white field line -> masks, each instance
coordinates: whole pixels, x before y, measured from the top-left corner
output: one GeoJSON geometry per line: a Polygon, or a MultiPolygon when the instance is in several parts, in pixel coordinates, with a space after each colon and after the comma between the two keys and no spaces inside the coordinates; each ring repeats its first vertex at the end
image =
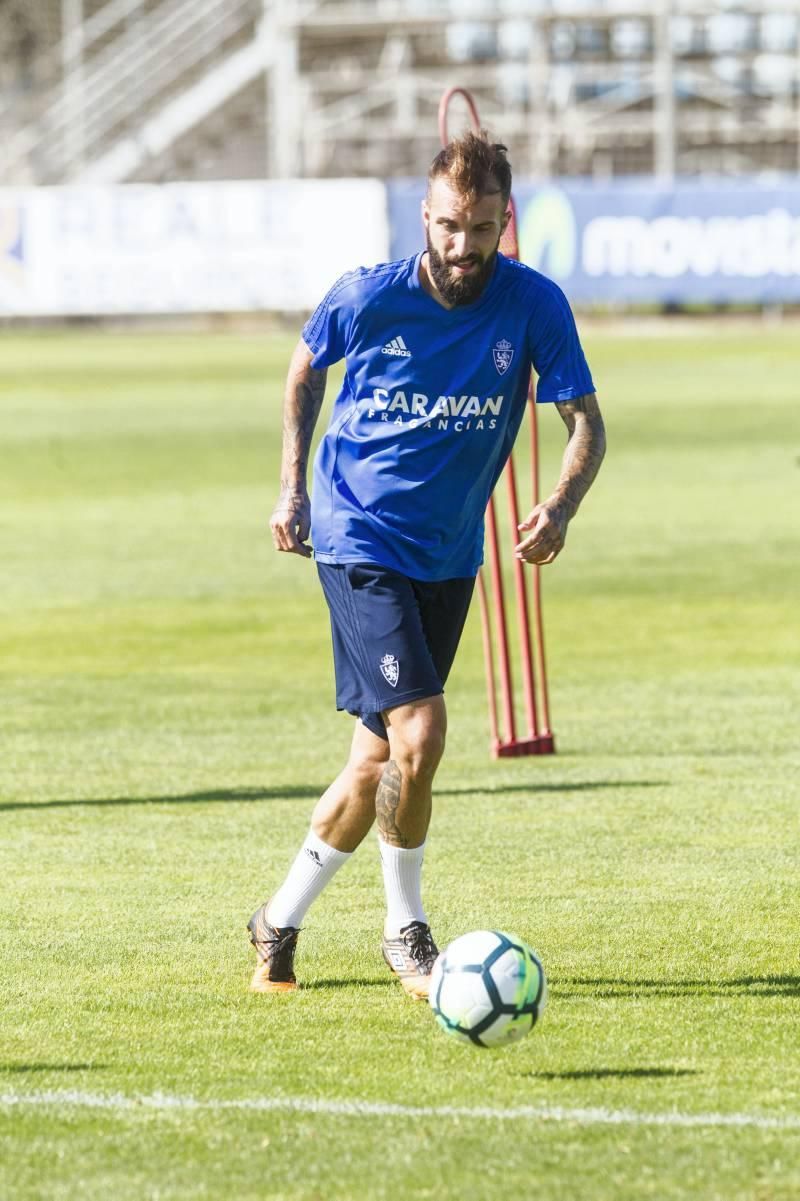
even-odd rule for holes
{"type": "Polygon", "coordinates": [[[747,1113],[684,1113],[677,1111],[655,1113],[599,1108],[568,1108],[555,1106],[520,1106],[512,1108],[443,1106],[415,1106],[381,1102],[334,1100],[283,1096],[226,1100],[155,1094],[140,1096],[89,1093],[77,1090],[23,1093],[11,1092],[0,1093],[0,1109],[40,1107],[97,1109],[114,1113],[150,1111],[212,1111],[293,1112],[348,1117],[454,1118],[459,1119],[569,1123],[581,1126],[622,1125],[680,1128],[725,1128],[773,1130],[800,1130],[800,1115],[789,1115],[781,1117],[747,1113]]]}

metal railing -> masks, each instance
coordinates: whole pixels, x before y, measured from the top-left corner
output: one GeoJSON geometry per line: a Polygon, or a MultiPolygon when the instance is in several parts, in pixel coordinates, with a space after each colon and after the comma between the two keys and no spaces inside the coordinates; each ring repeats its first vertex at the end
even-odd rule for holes
{"type": "Polygon", "coordinates": [[[29,165],[38,183],[66,179],[78,174],[87,163],[107,151],[117,139],[126,135],[132,122],[140,123],[158,102],[178,93],[182,82],[193,83],[202,71],[220,60],[222,49],[256,28],[263,11],[263,0],[162,0],[155,8],[145,0],[111,0],[78,29],[67,33],[59,52],[64,65],[63,78],[53,83],[39,116],[7,140],[3,177],[11,180],[29,165]]]}

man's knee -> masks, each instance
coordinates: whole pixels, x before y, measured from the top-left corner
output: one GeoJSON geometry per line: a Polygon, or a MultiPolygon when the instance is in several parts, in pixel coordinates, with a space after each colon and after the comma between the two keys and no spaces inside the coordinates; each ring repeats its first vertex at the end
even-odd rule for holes
{"type": "Polygon", "coordinates": [[[446,734],[446,713],[443,697],[439,696],[402,706],[387,712],[386,717],[389,736],[391,757],[399,766],[402,774],[414,778],[433,776],[444,753],[446,734]]]}
{"type": "Polygon", "coordinates": [[[388,754],[384,759],[368,758],[351,758],[350,766],[359,787],[377,789],[388,761],[388,754]]]}
{"type": "Polygon", "coordinates": [[[360,783],[366,786],[372,785],[377,788],[389,757],[389,744],[387,740],[379,738],[360,722],[357,722],[348,765],[360,783]]]}

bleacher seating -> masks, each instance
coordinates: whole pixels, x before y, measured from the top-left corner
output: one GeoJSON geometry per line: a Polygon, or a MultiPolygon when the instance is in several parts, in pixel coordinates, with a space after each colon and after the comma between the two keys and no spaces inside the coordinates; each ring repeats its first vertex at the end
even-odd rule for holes
{"type": "Polygon", "coordinates": [[[456,82],[473,90],[488,126],[510,143],[517,171],[531,176],[798,170],[800,158],[800,0],[753,0],[744,11],[707,0],[673,0],[672,6],[599,3],[589,6],[564,0],[460,0],[86,0],[71,6],[59,0],[5,0],[0,10],[0,147],[3,183],[308,175],[414,175],[437,148],[436,107],[444,88],[456,82]],[[63,14],[82,9],[82,24],[62,29],[63,14]]]}

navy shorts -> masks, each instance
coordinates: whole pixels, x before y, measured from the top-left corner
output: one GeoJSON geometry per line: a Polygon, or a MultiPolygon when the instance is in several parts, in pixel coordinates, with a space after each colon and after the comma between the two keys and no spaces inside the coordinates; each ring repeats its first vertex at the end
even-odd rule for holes
{"type": "Polygon", "coordinates": [[[406,703],[442,693],[453,662],[469,608],[475,581],[473,577],[434,582],[417,581],[378,565],[368,564],[316,565],[330,612],[336,683],[336,708],[361,717],[367,728],[380,737],[387,738],[381,712],[406,703]]]}

